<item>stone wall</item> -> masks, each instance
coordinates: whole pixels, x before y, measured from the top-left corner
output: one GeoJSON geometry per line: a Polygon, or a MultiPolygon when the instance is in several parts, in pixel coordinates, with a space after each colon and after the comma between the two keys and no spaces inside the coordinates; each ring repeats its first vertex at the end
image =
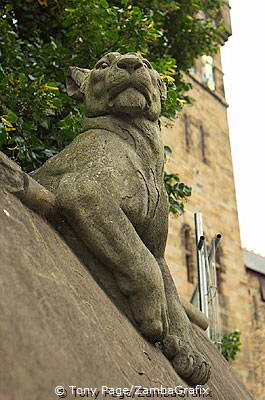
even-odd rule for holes
{"type": "Polygon", "coordinates": [[[248,387],[255,395],[257,399],[264,399],[264,387],[265,365],[265,298],[263,298],[261,291],[261,280],[265,280],[264,276],[251,270],[247,270],[248,280],[248,287],[250,303],[250,318],[251,322],[250,343],[252,354],[252,367],[249,371],[248,379],[249,383],[248,387]]]}

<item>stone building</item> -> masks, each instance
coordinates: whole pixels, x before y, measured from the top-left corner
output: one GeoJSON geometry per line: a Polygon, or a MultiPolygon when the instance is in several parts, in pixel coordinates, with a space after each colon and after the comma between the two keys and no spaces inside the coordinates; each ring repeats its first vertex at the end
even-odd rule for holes
{"type": "Polygon", "coordinates": [[[257,399],[263,399],[264,397],[265,358],[265,257],[258,255],[244,249],[243,251],[244,259],[244,263],[246,271],[248,283],[249,303],[249,310],[251,325],[252,328],[249,333],[250,339],[250,347],[252,359],[251,368],[249,371],[249,379],[251,383],[248,388],[255,394],[257,399]]]}
{"type": "MultiPolygon", "coordinates": [[[[185,107],[180,116],[175,121],[163,120],[164,144],[171,147],[172,155],[167,158],[165,171],[178,173],[183,181],[192,188],[192,195],[186,206],[186,213],[180,217],[171,216],[167,249],[167,260],[180,295],[190,300],[196,284],[197,276],[197,266],[195,240],[194,213],[201,212],[203,216],[204,233],[208,244],[216,233],[222,233],[221,245],[216,255],[217,280],[221,334],[240,330],[242,346],[235,361],[231,361],[232,365],[246,385],[252,392],[256,399],[263,399],[263,390],[262,371],[264,374],[264,344],[261,340],[261,331],[265,329],[264,310],[264,280],[262,284],[263,301],[258,293],[261,280],[256,274],[265,274],[246,264],[241,246],[234,180],[227,119],[227,104],[225,98],[222,67],[220,53],[213,57],[204,56],[197,61],[188,78],[194,87],[189,94],[195,99],[194,105],[185,107]]],[[[231,33],[228,4],[222,13],[228,30],[226,40],[231,33]]]]}

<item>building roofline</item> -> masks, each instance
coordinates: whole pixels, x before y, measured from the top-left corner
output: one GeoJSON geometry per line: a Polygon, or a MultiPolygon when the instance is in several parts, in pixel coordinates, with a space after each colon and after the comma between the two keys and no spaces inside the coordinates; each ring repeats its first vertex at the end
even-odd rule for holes
{"type": "Polygon", "coordinates": [[[244,263],[246,268],[259,273],[263,275],[265,275],[265,257],[262,256],[254,253],[253,251],[250,251],[246,249],[243,249],[243,251],[244,263]]]}
{"type": "Polygon", "coordinates": [[[195,76],[194,76],[191,74],[187,73],[188,76],[206,91],[216,99],[224,106],[227,108],[229,107],[229,105],[226,101],[225,98],[223,98],[218,94],[214,91],[211,90],[195,76]]]}

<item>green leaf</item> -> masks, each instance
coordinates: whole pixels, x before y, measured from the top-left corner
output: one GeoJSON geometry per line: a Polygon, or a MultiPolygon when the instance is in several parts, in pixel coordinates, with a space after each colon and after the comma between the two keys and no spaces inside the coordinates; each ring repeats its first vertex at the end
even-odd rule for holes
{"type": "Polygon", "coordinates": [[[0,146],[1,146],[7,143],[8,139],[6,130],[4,126],[4,124],[0,123],[0,146]]]}
{"type": "Polygon", "coordinates": [[[41,125],[44,129],[49,130],[50,126],[50,120],[47,119],[43,119],[40,123],[40,127],[41,125]]]}
{"type": "Polygon", "coordinates": [[[109,3],[105,0],[100,0],[99,3],[99,5],[105,9],[109,8],[109,3]]]}
{"type": "Polygon", "coordinates": [[[25,87],[27,85],[28,81],[28,79],[25,73],[21,72],[19,75],[19,81],[21,85],[21,86],[25,87]]]}
{"type": "Polygon", "coordinates": [[[231,360],[235,360],[237,354],[240,350],[241,345],[242,345],[240,341],[241,332],[239,331],[233,331],[235,332],[228,333],[223,336],[221,343],[220,349],[222,354],[228,361],[231,360]]]}
{"type": "Polygon", "coordinates": [[[7,120],[13,123],[16,123],[18,121],[18,117],[13,111],[9,111],[7,115],[6,116],[7,120]]]}

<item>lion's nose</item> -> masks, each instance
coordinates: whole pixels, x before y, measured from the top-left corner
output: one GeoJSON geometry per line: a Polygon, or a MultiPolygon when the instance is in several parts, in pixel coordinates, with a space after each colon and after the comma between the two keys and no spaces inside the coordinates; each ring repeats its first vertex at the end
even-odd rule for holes
{"type": "Polygon", "coordinates": [[[130,74],[134,72],[136,70],[142,67],[143,67],[143,63],[137,57],[133,57],[130,56],[126,57],[125,57],[119,60],[117,64],[118,68],[127,70],[130,74]]]}

